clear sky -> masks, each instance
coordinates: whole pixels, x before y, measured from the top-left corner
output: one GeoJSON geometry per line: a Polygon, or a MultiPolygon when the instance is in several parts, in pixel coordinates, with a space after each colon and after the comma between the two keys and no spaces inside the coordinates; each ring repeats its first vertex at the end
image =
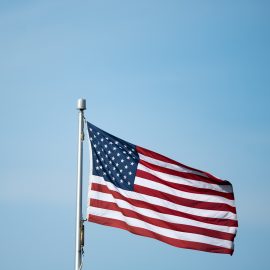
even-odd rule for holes
{"type": "MultiPolygon", "coordinates": [[[[1,213],[0,234],[0,269],[47,269],[74,269],[75,213],[77,141],[77,119],[76,102],[79,97],[87,98],[86,118],[96,125],[115,135],[131,142],[156,151],[193,167],[207,171],[233,183],[239,219],[239,228],[235,243],[235,252],[233,256],[214,254],[175,248],[152,239],[140,237],[118,229],[87,223],[84,269],[98,270],[105,269],[192,269],[269,269],[270,213],[269,183],[270,93],[270,2],[259,0],[194,1],[166,0],[62,1],[56,0],[38,1],[0,0],[0,54],[1,132],[0,209],[1,213]]],[[[88,164],[89,159],[86,141],[84,160],[84,213],[86,204],[88,164]]]]}

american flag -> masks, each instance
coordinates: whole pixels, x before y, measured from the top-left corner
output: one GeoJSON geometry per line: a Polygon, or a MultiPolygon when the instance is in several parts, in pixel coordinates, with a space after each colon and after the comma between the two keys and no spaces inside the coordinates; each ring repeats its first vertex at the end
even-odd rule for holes
{"type": "Polygon", "coordinates": [[[88,133],[91,144],[92,164],[88,197],[88,206],[87,211],[88,221],[104,225],[120,228],[139,235],[153,238],[177,247],[210,252],[232,254],[234,247],[233,243],[238,225],[232,185],[227,181],[222,180],[208,173],[192,168],[152,151],[127,142],[108,133],[88,122],[88,133]]]}

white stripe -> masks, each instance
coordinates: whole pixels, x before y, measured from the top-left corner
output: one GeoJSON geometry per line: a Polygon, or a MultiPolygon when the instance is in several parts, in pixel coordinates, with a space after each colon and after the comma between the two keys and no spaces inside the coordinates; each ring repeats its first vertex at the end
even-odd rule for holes
{"type": "MultiPolygon", "coordinates": [[[[114,198],[111,194],[104,193],[96,191],[92,191],[91,199],[94,199],[102,201],[115,203],[121,208],[131,210],[142,215],[146,217],[149,217],[161,220],[167,222],[171,223],[189,225],[217,231],[235,234],[236,230],[236,228],[235,227],[231,227],[211,224],[205,223],[198,221],[193,220],[168,214],[165,214],[148,209],[137,207],[123,200],[114,198]]],[[[90,210],[90,208],[93,206],[89,206],[88,209],[88,214],[90,210]]]]}
{"type": "Polygon", "coordinates": [[[139,163],[137,169],[147,172],[157,177],[167,181],[170,182],[175,183],[182,184],[195,187],[207,189],[214,190],[226,193],[232,193],[232,189],[230,185],[221,185],[211,184],[204,182],[196,180],[193,180],[165,173],[153,170],[139,163]]]}
{"type": "Polygon", "coordinates": [[[156,190],[182,198],[204,202],[223,203],[227,204],[234,207],[234,201],[222,197],[211,195],[192,193],[181,191],[167,186],[150,180],[139,177],[135,177],[135,184],[141,186],[150,188],[156,190]]]}
{"type": "Polygon", "coordinates": [[[230,212],[226,211],[209,210],[192,208],[193,207],[188,207],[180,205],[158,198],[151,196],[138,193],[133,191],[129,191],[118,188],[111,183],[107,181],[103,180],[103,178],[98,176],[93,176],[91,180],[92,180],[92,182],[100,184],[105,185],[111,190],[117,192],[123,196],[128,199],[133,199],[141,201],[150,203],[154,205],[162,206],[167,208],[179,211],[198,216],[203,217],[207,217],[223,219],[229,219],[236,220],[236,215],[230,212]]]}
{"type": "Polygon", "coordinates": [[[157,159],[149,157],[140,153],[139,152],[139,157],[140,159],[150,163],[156,165],[166,168],[181,172],[188,173],[190,173],[206,177],[208,178],[207,174],[205,174],[205,173],[190,169],[188,169],[182,166],[173,164],[168,162],[161,161],[157,159]]]}
{"type": "Polygon", "coordinates": [[[181,232],[175,231],[168,229],[159,227],[137,219],[125,216],[121,213],[117,211],[109,210],[101,208],[90,207],[90,214],[96,216],[110,218],[122,221],[131,226],[142,228],[156,233],[161,235],[175,239],[195,242],[208,244],[220,247],[231,249],[232,247],[232,241],[224,240],[206,236],[190,233],[181,232]]]}

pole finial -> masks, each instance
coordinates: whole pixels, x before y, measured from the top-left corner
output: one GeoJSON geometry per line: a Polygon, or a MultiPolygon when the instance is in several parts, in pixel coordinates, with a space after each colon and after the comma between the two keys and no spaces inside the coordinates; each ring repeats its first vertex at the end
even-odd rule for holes
{"type": "Polygon", "coordinates": [[[78,98],[77,105],[77,109],[80,110],[85,110],[86,108],[86,99],[80,98],[79,100],[78,98]]]}

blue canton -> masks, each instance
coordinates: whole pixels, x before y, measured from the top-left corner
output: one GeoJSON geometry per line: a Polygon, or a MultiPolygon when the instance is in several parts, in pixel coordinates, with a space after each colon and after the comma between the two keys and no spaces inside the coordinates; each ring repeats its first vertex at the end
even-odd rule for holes
{"type": "Polygon", "coordinates": [[[93,174],[99,176],[103,177],[105,181],[109,181],[117,187],[127,190],[134,190],[134,184],[139,158],[138,154],[136,150],[136,146],[130,143],[116,137],[100,129],[87,121],[89,137],[91,144],[92,148],[93,168],[93,174]]]}

